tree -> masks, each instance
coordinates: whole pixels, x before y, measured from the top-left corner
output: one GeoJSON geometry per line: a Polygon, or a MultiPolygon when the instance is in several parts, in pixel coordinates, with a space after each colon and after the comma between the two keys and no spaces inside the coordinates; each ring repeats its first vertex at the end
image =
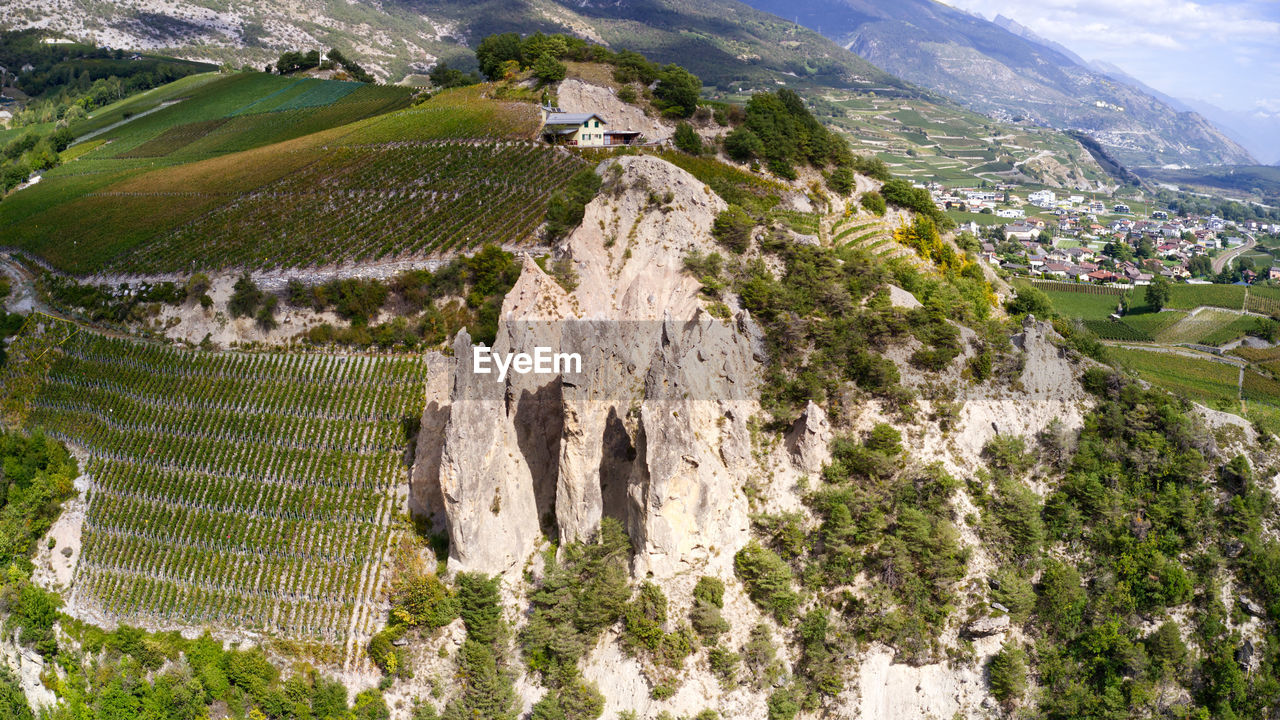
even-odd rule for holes
{"type": "Polygon", "coordinates": [[[474,73],[467,73],[451,67],[446,62],[441,62],[431,69],[428,75],[434,87],[443,89],[473,85],[480,82],[479,76],[474,73]]]}
{"type": "Polygon", "coordinates": [[[729,157],[739,162],[747,162],[762,155],[765,147],[759,137],[751,130],[745,126],[741,126],[730,132],[724,139],[724,148],[729,157]]]}
{"type": "Polygon", "coordinates": [[[232,317],[245,317],[254,315],[264,299],[264,294],[246,272],[234,283],[232,296],[228,302],[228,310],[232,317]]]}
{"type": "Polygon", "coordinates": [[[1163,309],[1170,299],[1170,284],[1167,278],[1158,274],[1151,283],[1147,287],[1145,294],[1146,303],[1152,310],[1157,312],[1163,309]]]}
{"type": "Polygon", "coordinates": [[[498,80],[504,76],[503,65],[507,61],[515,61],[519,65],[521,58],[522,45],[520,36],[515,33],[503,33],[486,37],[479,43],[475,52],[481,73],[490,80],[498,80]]]}
{"type": "Polygon", "coordinates": [[[676,148],[688,154],[696,156],[702,154],[702,141],[700,137],[689,123],[680,121],[677,125],[673,138],[673,142],[676,148]]]}
{"type": "Polygon", "coordinates": [[[792,572],[783,560],[773,551],[763,547],[754,538],[735,555],[735,572],[748,589],[749,596],[759,605],[770,612],[781,622],[791,617],[799,603],[799,596],[792,588],[792,572]]]}
{"type": "Polygon", "coordinates": [[[827,178],[827,184],[830,189],[842,196],[847,196],[851,194],[856,186],[854,174],[851,168],[847,167],[837,167],[831,172],[827,178]]]}
{"type": "Polygon", "coordinates": [[[667,64],[658,74],[658,82],[654,91],[655,105],[670,117],[686,118],[691,117],[696,109],[701,91],[701,79],[679,65],[667,64]]]}
{"type": "Polygon", "coordinates": [[[564,79],[567,73],[567,67],[549,54],[542,54],[534,63],[532,67],[533,76],[543,83],[546,84],[557,82],[564,79]]]}
{"type": "Polygon", "coordinates": [[[863,208],[875,215],[882,216],[887,212],[887,204],[884,198],[879,192],[874,191],[870,191],[863,194],[860,201],[863,208]]]}
{"type": "Polygon", "coordinates": [[[1046,319],[1053,316],[1052,304],[1047,295],[1041,290],[1033,286],[1020,287],[1014,299],[1007,303],[1006,308],[1011,315],[1020,315],[1031,314],[1041,319],[1046,319]]]}
{"type": "Polygon", "coordinates": [[[993,696],[1003,702],[1008,702],[1020,696],[1026,690],[1026,656],[1023,650],[1011,642],[1006,642],[998,653],[992,656],[988,663],[989,681],[993,696]]]}
{"type": "Polygon", "coordinates": [[[749,245],[752,232],[755,226],[755,221],[747,212],[737,205],[730,205],[726,210],[718,214],[713,224],[712,233],[717,241],[732,251],[740,253],[746,250],[749,245]]]}

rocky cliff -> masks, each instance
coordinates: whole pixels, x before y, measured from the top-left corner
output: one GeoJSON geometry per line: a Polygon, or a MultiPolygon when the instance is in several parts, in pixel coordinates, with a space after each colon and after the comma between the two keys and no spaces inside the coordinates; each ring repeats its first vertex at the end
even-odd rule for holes
{"type": "Polygon", "coordinates": [[[726,321],[713,318],[700,308],[699,283],[683,269],[683,257],[691,251],[712,252],[711,225],[725,203],[685,171],[652,157],[624,157],[600,166],[606,188],[586,209],[583,224],[556,249],[579,280],[569,293],[527,257],[519,281],[504,301],[494,354],[530,352],[541,346],[580,355],[580,371],[545,374],[509,374],[502,380],[472,372],[475,348],[465,332],[454,339],[452,360],[441,359],[422,423],[413,495],[414,508],[443,519],[449,532],[451,568],[501,573],[519,572],[545,539],[579,540],[591,537],[605,515],[621,520],[637,546],[635,573],[667,577],[693,566],[726,565],[748,531],[746,504],[736,486],[751,461],[747,422],[755,412],[761,360],[755,326],[746,312],[726,321]]]}

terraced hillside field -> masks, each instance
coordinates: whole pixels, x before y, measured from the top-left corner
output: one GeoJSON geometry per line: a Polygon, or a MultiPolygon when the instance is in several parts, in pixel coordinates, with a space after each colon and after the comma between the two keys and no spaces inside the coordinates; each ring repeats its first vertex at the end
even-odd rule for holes
{"type": "Polygon", "coordinates": [[[0,244],[19,246],[72,273],[166,273],[204,269],[290,267],[424,255],[492,242],[506,245],[528,239],[543,219],[548,198],[587,162],[566,151],[532,142],[539,123],[535,105],[488,100],[480,86],[442,93],[421,105],[386,113],[388,99],[355,100],[387,88],[244,73],[201,85],[202,110],[183,101],[115,128],[91,141],[105,143],[49,174],[45,181],[0,201],[0,244]]]}
{"type": "Polygon", "coordinates": [[[86,451],[92,481],[72,599],[73,609],[130,622],[194,628],[212,625],[344,647],[349,659],[377,621],[373,608],[384,582],[383,559],[394,532],[390,522],[398,484],[406,482],[404,418],[419,414],[425,365],[416,357],[202,353],[106,337],[61,321],[47,319],[18,338],[5,387],[26,389],[16,410],[27,424],[86,451]]]}

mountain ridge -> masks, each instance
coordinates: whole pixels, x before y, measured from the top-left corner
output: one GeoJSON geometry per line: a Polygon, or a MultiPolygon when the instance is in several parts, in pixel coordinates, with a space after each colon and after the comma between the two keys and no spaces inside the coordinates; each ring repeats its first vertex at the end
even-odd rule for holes
{"type": "Polygon", "coordinates": [[[1246,164],[1254,162],[1250,154],[1197,113],[1182,113],[1140,90],[1077,63],[1065,48],[1026,37],[1031,32],[1017,24],[1018,32],[932,0],[911,0],[885,5],[868,0],[812,0],[800,6],[778,0],[750,0],[755,7],[793,17],[809,27],[821,26],[824,34],[887,71],[942,94],[974,110],[1002,119],[1028,119],[1038,124],[1087,132],[1125,163],[1136,166],[1246,164]]]}

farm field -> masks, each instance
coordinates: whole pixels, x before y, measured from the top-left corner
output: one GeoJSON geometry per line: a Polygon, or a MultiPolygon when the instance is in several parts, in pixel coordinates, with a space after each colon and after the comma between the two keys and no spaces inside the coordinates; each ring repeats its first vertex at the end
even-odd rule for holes
{"type": "Polygon", "coordinates": [[[1165,311],[1157,313],[1132,313],[1124,316],[1122,322],[1140,332],[1149,338],[1156,338],[1167,328],[1177,323],[1186,317],[1186,313],[1179,311],[1165,311]]]}
{"type": "MultiPolygon", "coordinates": [[[[1036,183],[1050,179],[1109,183],[1108,178],[1082,147],[1065,135],[1024,126],[1007,125],[961,109],[940,106],[918,99],[908,108],[896,99],[832,93],[826,98],[831,106],[831,121],[845,132],[854,144],[870,148],[898,174],[920,182],[934,181],[950,187],[975,186],[984,182],[997,183],[1016,178],[1020,183],[1036,183]],[[1043,162],[1042,150],[1052,155],[1053,161],[1043,162]]],[[[993,216],[981,216],[972,219],[992,221],[993,216]]]]}
{"type": "Polygon", "coordinates": [[[1216,409],[1227,409],[1238,408],[1238,396],[1239,369],[1235,365],[1209,360],[1202,360],[1174,353],[1120,348],[1111,348],[1110,353],[1120,365],[1134,372],[1143,379],[1216,409]]]}
{"type": "Polygon", "coordinates": [[[1166,328],[1155,336],[1158,341],[1171,344],[1184,343],[1196,343],[1208,345],[1221,345],[1244,334],[1254,324],[1251,318],[1227,311],[1205,308],[1166,328]]]}
{"type": "Polygon", "coordinates": [[[1232,309],[1244,309],[1245,286],[1215,284],[1203,285],[1173,284],[1170,288],[1170,298],[1166,308],[1188,310],[1203,306],[1218,307],[1232,309]]]}
{"type": "Polygon", "coordinates": [[[1068,317],[1076,317],[1086,320],[1104,320],[1117,311],[1121,296],[1113,294],[1099,294],[1054,290],[1039,286],[1049,298],[1057,312],[1068,317]]]}
{"type": "Polygon", "coordinates": [[[425,366],[419,357],[205,353],[106,337],[64,322],[46,319],[40,327],[29,326],[17,340],[4,383],[10,394],[7,410],[86,453],[92,482],[76,579],[76,604],[120,621],[199,629],[212,623],[343,648],[350,659],[380,618],[374,608],[384,581],[383,555],[395,532],[391,522],[396,485],[405,480],[403,418],[419,414],[425,366]]]}
{"type": "Polygon", "coordinates": [[[299,266],[426,255],[488,243],[513,244],[526,240],[542,221],[549,197],[587,163],[571,153],[529,141],[537,127],[537,109],[529,104],[488,100],[479,86],[441,93],[423,105],[395,110],[407,97],[405,89],[242,73],[206,81],[192,97],[104,133],[102,145],[51,172],[45,181],[0,203],[0,242],[30,251],[66,271],[83,275],[109,270],[129,273],[299,266]]]}

